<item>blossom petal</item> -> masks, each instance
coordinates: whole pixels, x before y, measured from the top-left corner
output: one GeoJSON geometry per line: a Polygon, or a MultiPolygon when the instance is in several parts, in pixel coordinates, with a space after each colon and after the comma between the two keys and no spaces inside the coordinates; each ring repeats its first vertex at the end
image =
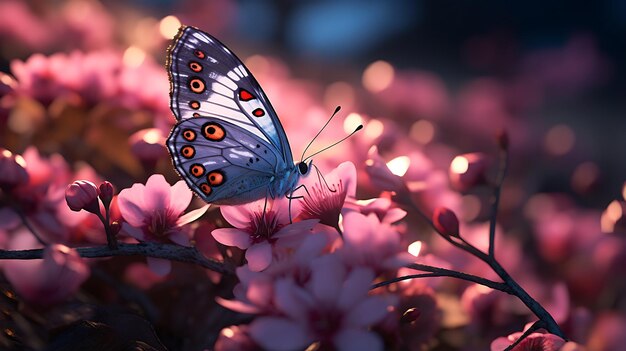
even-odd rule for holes
{"type": "Polygon", "coordinates": [[[149,268],[156,274],[160,276],[164,276],[168,274],[171,270],[171,263],[169,260],[158,258],[151,257],[147,257],[147,263],[149,268]]]}
{"type": "Polygon", "coordinates": [[[222,215],[228,223],[237,228],[245,228],[249,226],[254,212],[251,211],[249,206],[245,205],[240,205],[236,206],[220,206],[220,211],[222,215]]]}
{"type": "Polygon", "coordinates": [[[128,223],[123,223],[122,226],[122,232],[138,240],[139,241],[145,241],[145,236],[142,230],[139,229],[132,226],[128,223]]]}
{"type": "Polygon", "coordinates": [[[272,261],[272,249],[270,244],[266,242],[262,242],[251,246],[247,249],[245,256],[248,262],[249,268],[253,271],[259,272],[265,269],[269,266],[272,261]]]}
{"type": "Polygon", "coordinates": [[[347,192],[347,196],[355,197],[356,193],[357,181],[357,174],[355,164],[349,161],[347,161],[342,163],[326,175],[327,181],[330,184],[338,184],[341,179],[344,188],[347,192]]]}
{"type": "Polygon", "coordinates": [[[302,326],[298,325],[287,319],[278,317],[262,317],[254,320],[250,325],[249,333],[256,342],[265,349],[279,351],[290,351],[304,348],[313,341],[302,326]]]}
{"type": "Polygon", "coordinates": [[[295,285],[293,281],[288,279],[281,279],[276,282],[274,294],[274,303],[278,309],[294,320],[299,321],[306,321],[308,317],[308,310],[315,307],[315,303],[311,297],[303,290],[299,287],[295,285]]]}
{"type": "Polygon", "coordinates": [[[305,233],[310,231],[319,221],[319,219],[309,219],[287,225],[280,230],[271,237],[278,238],[296,235],[305,233]]]}
{"type": "Polygon", "coordinates": [[[364,330],[352,329],[343,329],[337,333],[334,339],[335,345],[339,351],[372,351],[383,350],[383,342],[376,334],[364,330]]]}
{"type": "Polygon", "coordinates": [[[378,296],[371,296],[361,301],[350,309],[344,318],[344,322],[351,326],[360,327],[368,327],[382,320],[387,313],[388,301],[382,297],[378,296]]]}
{"type": "Polygon", "coordinates": [[[184,246],[191,246],[191,244],[189,236],[186,232],[182,231],[178,231],[168,235],[168,238],[173,242],[179,245],[184,246]]]}
{"type": "Polygon", "coordinates": [[[345,280],[337,304],[338,307],[345,311],[353,307],[354,303],[366,296],[368,292],[375,274],[370,269],[364,268],[355,268],[348,276],[345,280]]]}
{"type": "Polygon", "coordinates": [[[260,309],[255,306],[246,303],[241,301],[235,300],[228,300],[220,297],[216,297],[215,300],[217,303],[228,309],[239,312],[243,313],[252,314],[260,313],[260,309]]]}
{"type": "Polygon", "coordinates": [[[311,265],[312,266],[311,289],[317,300],[325,304],[334,302],[340,294],[342,287],[342,283],[344,279],[346,270],[338,256],[330,254],[332,255],[325,255],[314,260],[311,265]]]}
{"type": "Polygon", "coordinates": [[[180,215],[189,205],[192,199],[193,195],[189,188],[186,184],[184,180],[179,181],[170,188],[170,200],[168,206],[171,211],[176,215],[180,215]]]}
{"type": "Polygon", "coordinates": [[[191,211],[181,216],[176,222],[178,226],[182,226],[192,222],[201,217],[207,211],[210,206],[209,204],[206,205],[201,207],[197,209],[191,211]]]}
{"type": "MultiPolygon", "coordinates": [[[[146,212],[151,212],[155,211],[160,212],[169,208],[171,198],[170,193],[170,185],[161,174],[154,174],[148,178],[143,194],[143,207],[146,212]]],[[[180,212],[174,215],[178,216],[180,212]]]]}
{"type": "Polygon", "coordinates": [[[241,249],[246,249],[250,247],[251,243],[250,235],[248,233],[236,228],[220,228],[212,231],[211,233],[215,240],[224,245],[229,246],[235,246],[241,249]]]}
{"type": "Polygon", "coordinates": [[[144,211],[142,206],[143,202],[143,185],[139,184],[134,184],[131,188],[122,190],[119,194],[117,203],[121,214],[125,221],[131,225],[137,227],[142,226],[145,216],[144,211]]]}

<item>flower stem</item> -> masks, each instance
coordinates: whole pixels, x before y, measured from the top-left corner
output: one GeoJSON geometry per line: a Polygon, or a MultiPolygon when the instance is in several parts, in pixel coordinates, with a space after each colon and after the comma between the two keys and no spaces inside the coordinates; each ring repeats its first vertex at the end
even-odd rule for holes
{"type": "Polygon", "coordinates": [[[113,233],[111,229],[110,222],[110,212],[108,207],[105,207],[105,212],[106,218],[99,212],[101,211],[97,211],[96,214],[102,223],[103,223],[107,239],[107,243],[108,247],[112,250],[114,250],[118,249],[118,244],[113,233]]]}

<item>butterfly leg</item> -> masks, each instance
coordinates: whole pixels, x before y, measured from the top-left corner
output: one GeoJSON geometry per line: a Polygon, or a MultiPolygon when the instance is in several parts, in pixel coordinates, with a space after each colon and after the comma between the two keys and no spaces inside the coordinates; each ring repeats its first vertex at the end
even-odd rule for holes
{"type": "Polygon", "coordinates": [[[289,207],[288,205],[289,211],[289,215],[290,223],[293,223],[292,219],[291,208],[291,204],[293,199],[301,199],[305,197],[303,195],[295,196],[292,195],[296,192],[297,189],[303,188],[309,197],[310,195],[306,186],[307,185],[302,184],[291,190],[289,195],[286,195],[286,197],[289,201],[289,207]]]}

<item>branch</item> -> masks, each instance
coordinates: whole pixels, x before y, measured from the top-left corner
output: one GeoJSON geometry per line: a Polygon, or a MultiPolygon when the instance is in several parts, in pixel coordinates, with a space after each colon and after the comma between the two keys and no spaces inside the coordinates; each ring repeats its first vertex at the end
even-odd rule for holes
{"type": "MultiPolygon", "coordinates": [[[[228,274],[234,274],[234,268],[224,263],[204,257],[195,247],[188,247],[170,244],[153,243],[145,242],[146,243],[130,244],[120,243],[118,249],[112,250],[108,246],[86,247],[75,248],[82,258],[96,258],[120,256],[142,256],[167,259],[169,260],[196,264],[219,273],[228,274]]],[[[43,258],[43,249],[31,249],[27,250],[0,250],[0,259],[16,259],[20,260],[39,259],[43,258]]]]}
{"type": "Polygon", "coordinates": [[[500,282],[496,282],[491,280],[466,273],[448,269],[426,265],[417,263],[414,263],[406,266],[407,268],[434,273],[437,276],[444,276],[456,278],[458,279],[472,282],[489,287],[495,290],[498,290],[510,294],[514,292],[509,286],[505,284],[500,282]]]}

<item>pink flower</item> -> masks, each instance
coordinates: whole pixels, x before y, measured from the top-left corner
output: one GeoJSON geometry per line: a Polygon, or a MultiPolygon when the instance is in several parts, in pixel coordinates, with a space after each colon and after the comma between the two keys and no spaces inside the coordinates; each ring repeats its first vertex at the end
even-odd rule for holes
{"type": "Polygon", "coordinates": [[[449,209],[443,207],[439,207],[435,209],[433,216],[433,224],[438,231],[442,234],[448,236],[460,236],[459,229],[459,222],[457,217],[455,213],[449,209]]]}
{"type": "Polygon", "coordinates": [[[273,251],[296,246],[312,229],[318,221],[317,219],[309,219],[296,222],[290,224],[288,199],[282,199],[268,200],[267,207],[263,213],[265,199],[239,206],[221,206],[220,210],[225,219],[236,228],[222,228],[214,230],[212,234],[215,239],[222,244],[229,246],[235,246],[246,251],[245,255],[251,270],[256,271],[261,271],[265,269],[273,262],[273,251]]]}
{"type": "MultiPolygon", "coordinates": [[[[75,250],[59,244],[47,246],[44,250],[43,260],[12,260],[2,263],[5,275],[17,292],[27,300],[39,304],[47,305],[62,301],[76,292],[80,286],[89,276],[89,267],[75,250]]],[[[12,239],[9,245],[9,249],[30,249],[38,245],[34,237],[27,232],[19,231],[12,239]]]]}
{"type": "Polygon", "coordinates": [[[383,190],[399,192],[405,190],[405,184],[401,177],[392,173],[387,166],[385,162],[380,155],[376,146],[372,146],[368,152],[368,159],[366,162],[366,170],[373,185],[380,190],[383,190]]]}
{"type": "Polygon", "coordinates": [[[347,196],[354,198],[356,191],[356,169],[353,163],[348,161],[341,164],[325,176],[323,180],[312,175],[306,178],[303,183],[308,186],[308,192],[300,202],[301,210],[299,218],[304,219],[319,219],[321,223],[338,229],[339,217],[347,196]],[[317,178],[317,182],[308,181],[313,178],[317,178]]]}
{"type": "Polygon", "coordinates": [[[349,272],[337,256],[330,254],[311,261],[311,278],[308,284],[302,287],[289,278],[280,279],[275,283],[273,301],[279,314],[258,317],[250,325],[249,333],[258,344],[267,349],[276,350],[286,350],[303,349],[314,342],[320,342],[320,349],[361,350],[383,350],[383,343],[378,335],[368,330],[369,327],[381,321],[387,313],[388,302],[380,296],[368,296],[368,292],[374,276],[371,270],[360,267],[349,272]]]}
{"type": "MultiPolygon", "coordinates": [[[[520,342],[512,351],[555,351],[564,350],[563,347],[566,343],[566,341],[556,335],[550,334],[541,329],[540,331],[532,333],[520,342]]],[[[491,345],[491,351],[503,351],[520,337],[524,333],[520,332],[511,334],[507,337],[500,337],[493,341],[491,345]]],[[[582,351],[582,348],[569,348],[573,346],[569,345],[568,346],[567,350],[577,350],[582,351]]],[[[529,328],[531,324],[528,324],[525,330],[529,328]]]]}
{"type": "Polygon", "coordinates": [[[346,263],[350,266],[360,266],[369,267],[377,273],[381,273],[398,268],[415,261],[415,257],[408,253],[402,245],[400,236],[390,225],[380,222],[377,216],[373,213],[367,216],[356,212],[351,211],[346,213],[343,218],[343,224],[344,230],[343,234],[344,240],[344,245],[339,249],[340,254],[346,263]]]}
{"type": "MultiPolygon", "coordinates": [[[[171,187],[163,176],[158,173],[150,177],[145,185],[137,183],[130,188],[122,190],[117,198],[120,211],[124,219],[123,230],[131,236],[140,241],[163,242],[171,242],[186,246],[190,245],[190,238],[185,225],[202,216],[208,208],[209,204],[183,215],[183,211],[187,208],[192,198],[192,193],[182,179],[171,187]]],[[[149,258],[148,262],[155,271],[163,275],[170,271],[170,261],[149,258]]]]}
{"type": "Polygon", "coordinates": [[[100,212],[98,196],[98,190],[92,182],[84,180],[78,180],[68,186],[65,192],[65,197],[68,207],[73,211],[77,212],[83,210],[96,214],[99,210],[100,212]]]}

